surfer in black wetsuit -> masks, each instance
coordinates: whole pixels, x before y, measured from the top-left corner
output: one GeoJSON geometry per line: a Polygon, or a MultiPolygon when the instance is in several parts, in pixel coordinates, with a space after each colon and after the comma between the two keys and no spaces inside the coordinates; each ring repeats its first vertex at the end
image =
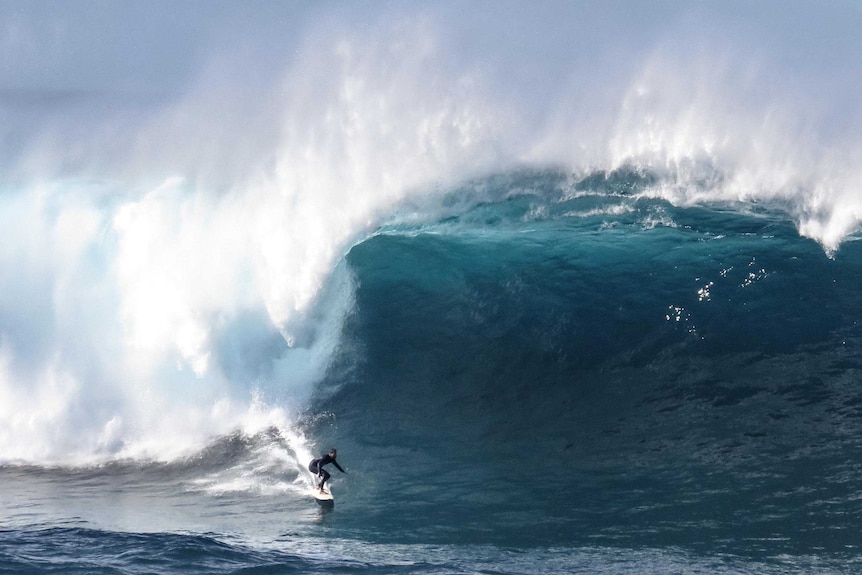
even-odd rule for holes
{"type": "Polygon", "coordinates": [[[318,479],[317,487],[320,492],[324,492],[324,483],[330,478],[330,474],[323,467],[331,463],[335,465],[337,469],[343,473],[346,473],[336,461],[337,450],[334,448],[329,451],[329,453],[311,461],[308,467],[309,471],[315,474],[318,479]]]}

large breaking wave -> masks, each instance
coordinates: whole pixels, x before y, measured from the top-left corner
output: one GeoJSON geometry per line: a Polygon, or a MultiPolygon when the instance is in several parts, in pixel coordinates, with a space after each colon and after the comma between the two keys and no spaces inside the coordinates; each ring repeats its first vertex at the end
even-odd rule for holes
{"type": "MultiPolygon", "coordinates": [[[[702,8],[678,13],[666,8],[643,23],[616,5],[603,9],[551,4],[533,13],[511,4],[485,19],[487,5],[454,19],[459,7],[443,5],[418,14],[405,7],[359,14],[330,14],[311,25],[304,20],[276,57],[244,71],[245,60],[214,53],[181,90],[139,99],[108,90],[7,90],[3,96],[3,183],[0,218],[5,237],[0,253],[0,444],[4,460],[73,461],[122,457],[173,459],[237,429],[290,428],[331,366],[356,290],[345,254],[381,226],[441,221],[502,197],[494,181],[525,169],[551,169],[555,175],[534,189],[512,184],[502,196],[540,195],[539,211],[565,206],[576,183],[630,172],[619,181],[642,196],[677,206],[718,205],[739,211],[776,210],[835,258],[862,221],[859,71],[816,42],[802,64],[791,58],[803,16],[792,13],[769,35],[762,14],[745,28],[743,16],[702,8]],[[242,83],[225,80],[241,70],[242,83]]],[[[628,190],[605,189],[599,202],[578,210],[628,210],[629,206],[606,200],[628,190]]],[[[838,31],[849,25],[832,5],[817,16],[838,31]]],[[[271,43],[249,46],[251,55],[274,53],[271,43]]],[[[670,307],[668,313],[684,322],[684,312],[670,307]]],[[[838,35],[849,49],[859,40],[838,35]]],[[[26,32],[27,21],[11,21],[26,32]]]]}

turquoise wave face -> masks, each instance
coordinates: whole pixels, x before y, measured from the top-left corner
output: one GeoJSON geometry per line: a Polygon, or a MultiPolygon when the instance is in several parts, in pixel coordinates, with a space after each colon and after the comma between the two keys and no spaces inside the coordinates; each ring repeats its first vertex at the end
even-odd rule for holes
{"type": "MultiPolygon", "coordinates": [[[[856,287],[862,275],[862,251],[851,241],[831,260],[815,242],[803,239],[780,212],[741,212],[729,206],[678,208],[642,192],[653,183],[635,174],[567,183],[552,174],[538,174],[528,181],[534,192],[504,193],[528,187],[508,182],[469,209],[428,222],[393,225],[355,246],[346,258],[356,281],[355,305],[326,383],[337,391],[317,407],[334,415],[311,428],[367,462],[365,498],[383,497],[418,512],[389,519],[399,526],[385,536],[399,538],[405,533],[454,537],[446,527],[458,526],[457,538],[516,542],[678,544],[726,538],[735,554],[757,539],[795,528],[795,509],[833,496],[846,511],[857,509],[852,495],[859,482],[841,480],[861,446],[852,430],[862,401],[852,376],[862,367],[856,311],[862,304],[856,287]],[[691,529],[661,528],[665,525],[697,525],[691,529]]],[[[835,518],[824,510],[803,527],[802,540],[835,547],[850,541],[824,534],[835,518]]],[[[779,544],[796,553],[800,538],[779,544]]]]}

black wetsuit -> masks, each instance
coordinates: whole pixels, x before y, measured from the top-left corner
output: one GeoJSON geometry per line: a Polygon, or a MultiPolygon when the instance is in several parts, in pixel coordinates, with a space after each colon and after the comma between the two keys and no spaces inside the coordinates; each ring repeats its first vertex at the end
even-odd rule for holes
{"type": "Polygon", "coordinates": [[[324,469],[324,466],[333,463],[342,473],[346,473],[335,460],[329,454],[325,454],[321,458],[312,460],[308,467],[309,471],[317,475],[319,479],[317,487],[322,489],[326,481],[330,478],[330,474],[324,469]]]}

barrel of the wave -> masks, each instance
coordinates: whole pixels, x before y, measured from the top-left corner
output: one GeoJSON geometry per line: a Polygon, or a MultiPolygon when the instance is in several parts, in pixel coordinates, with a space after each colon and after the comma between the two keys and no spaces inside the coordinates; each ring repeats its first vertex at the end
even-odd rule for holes
{"type": "Polygon", "coordinates": [[[313,474],[314,487],[310,490],[313,497],[321,506],[334,506],[334,499],[331,490],[326,488],[326,482],[330,479],[330,474],[323,468],[327,465],[332,464],[343,473],[347,472],[336,462],[337,452],[336,448],[332,448],[329,452],[311,461],[308,466],[309,471],[313,474]]]}

